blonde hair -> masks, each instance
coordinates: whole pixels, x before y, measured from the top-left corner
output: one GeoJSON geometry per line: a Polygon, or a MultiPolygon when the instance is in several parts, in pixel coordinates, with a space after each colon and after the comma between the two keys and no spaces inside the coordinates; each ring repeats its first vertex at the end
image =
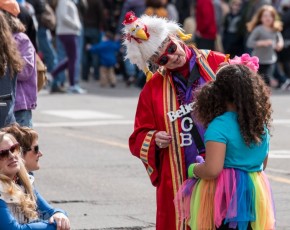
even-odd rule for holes
{"type": "Polygon", "coordinates": [[[272,28],[276,31],[282,31],[283,25],[282,27],[282,23],[276,10],[273,6],[269,5],[263,5],[252,18],[251,21],[246,24],[247,28],[249,32],[252,32],[256,26],[262,24],[261,19],[262,16],[265,11],[269,11],[271,14],[274,20],[273,21],[272,28]]]}
{"type": "MultiPolygon", "coordinates": [[[[20,184],[15,183],[15,181],[0,172],[0,181],[4,184],[7,189],[6,193],[8,193],[12,196],[14,196],[20,200],[20,203],[18,204],[20,208],[21,212],[23,212],[24,216],[31,220],[32,219],[37,219],[38,215],[36,211],[37,206],[36,204],[36,200],[31,183],[28,176],[28,173],[24,165],[22,158],[18,155],[17,157],[19,161],[20,166],[20,170],[17,174],[20,184]],[[23,192],[20,186],[20,185],[24,187],[25,191],[26,192],[23,192]]],[[[4,136],[10,137],[8,138],[11,139],[13,143],[17,143],[16,139],[10,134],[4,132],[0,132],[0,146],[3,141],[4,136]]]]}

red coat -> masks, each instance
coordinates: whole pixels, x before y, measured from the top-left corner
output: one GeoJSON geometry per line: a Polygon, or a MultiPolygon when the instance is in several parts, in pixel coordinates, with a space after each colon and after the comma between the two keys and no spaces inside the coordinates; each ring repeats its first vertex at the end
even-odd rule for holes
{"type": "Polygon", "coordinates": [[[196,5],[196,32],[199,36],[199,37],[207,39],[215,40],[215,39],[217,35],[217,28],[216,23],[214,6],[212,0],[197,0],[196,5]]]}
{"type": "MultiPolygon", "coordinates": [[[[178,221],[178,217],[174,207],[173,201],[174,197],[180,186],[187,177],[183,147],[180,147],[181,117],[173,122],[170,122],[166,112],[178,110],[180,105],[176,97],[176,93],[172,81],[172,76],[168,72],[164,76],[157,71],[151,80],[144,87],[140,95],[136,113],[134,131],[129,140],[129,146],[132,154],[141,159],[145,166],[152,183],[157,189],[157,216],[156,229],[161,230],[177,230],[186,229],[185,223],[178,221]],[[154,135],[158,131],[165,131],[171,134],[172,138],[172,142],[168,148],[160,149],[156,147],[154,135]]],[[[214,73],[220,63],[225,60],[225,55],[214,52],[207,52],[207,61],[202,57],[197,59],[201,75],[207,80],[211,80],[210,76],[215,77],[214,73]]]]}

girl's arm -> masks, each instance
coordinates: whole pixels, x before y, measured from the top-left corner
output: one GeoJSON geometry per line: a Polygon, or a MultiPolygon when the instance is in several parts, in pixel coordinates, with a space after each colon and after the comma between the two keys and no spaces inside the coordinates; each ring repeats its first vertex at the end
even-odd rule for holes
{"type": "Polygon", "coordinates": [[[38,191],[34,189],[34,193],[36,197],[38,211],[40,215],[40,219],[47,220],[53,215],[58,212],[62,213],[66,215],[66,214],[63,210],[54,208],[37,192],[38,191]]]}
{"type": "Polygon", "coordinates": [[[53,224],[49,224],[48,222],[44,221],[39,221],[34,223],[24,224],[19,224],[12,214],[7,206],[6,202],[0,199],[0,230],[41,230],[56,230],[56,226],[53,222],[53,224]]]}
{"type": "Polygon", "coordinates": [[[213,179],[217,177],[222,170],[224,165],[225,154],[226,150],[226,144],[218,142],[211,141],[207,141],[209,142],[206,142],[206,158],[204,163],[199,164],[195,166],[194,170],[194,174],[200,178],[205,179],[213,179]]]}
{"type": "Polygon", "coordinates": [[[284,40],[281,33],[279,32],[277,32],[277,41],[275,49],[277,51],[281,51],[283,48],[284,44],[284,40]]]}

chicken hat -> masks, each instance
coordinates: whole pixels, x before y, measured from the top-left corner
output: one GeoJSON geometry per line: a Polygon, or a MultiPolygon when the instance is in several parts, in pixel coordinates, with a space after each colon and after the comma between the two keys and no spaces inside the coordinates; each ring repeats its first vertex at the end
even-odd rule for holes
{"type": "Polygon", "coordinates": [[[126,13],[123,23],[124,26],[123,33],[125,36],[123,43],[126,47],[126,54],[125,59],[129,59],[131,63],[136,64],[139,69],[143,70],[146,75],[147,82],[152,77],[152,73],[148,67],[148,62],[151,57],[157,52],[162,43],[168,36],[173,35],[177,35],[183,40],[187,40],[191,38],[191,35],[187,35],[183,33],[183,30],[176,22],[154,16],[142,15],[140,18],[136,17],[134,13],[131,11],[126,13]]]}

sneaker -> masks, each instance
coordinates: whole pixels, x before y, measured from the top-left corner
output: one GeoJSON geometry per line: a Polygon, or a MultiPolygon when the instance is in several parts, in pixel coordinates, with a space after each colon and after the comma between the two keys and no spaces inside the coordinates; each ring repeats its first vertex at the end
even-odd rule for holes
{"type": "Polygon", "coordinates": [[[64,88],[57,86],[53,86],[52,88],[51,86],[50,92],[51,94],[56,93],[66,93],[66,90],[64,88]]]}
{"type": "Polygon", "coordinates": [[[67,91],[68,93],[79,94],[83,94],[87,93],[87,91],[83,89],[78,85],[73,85],[75,86],[70,86],[67,91]]]}
{"type": "Polygon", "coordinates": [[[281,87],[281,90],[286,90],[290,89],[290,79],[288,79],[281,85],[280,89],[281,87]]]}

